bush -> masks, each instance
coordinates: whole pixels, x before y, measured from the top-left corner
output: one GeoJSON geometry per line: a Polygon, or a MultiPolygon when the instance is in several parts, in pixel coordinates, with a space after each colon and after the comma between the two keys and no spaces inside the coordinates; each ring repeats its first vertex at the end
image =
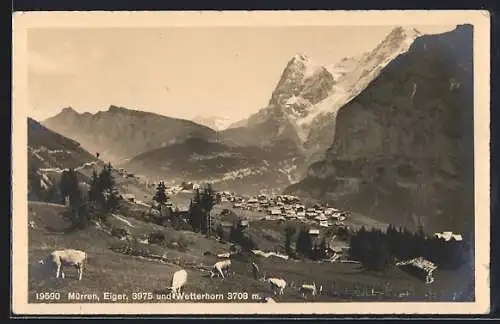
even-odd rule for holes
{"type": "Polygon", "coordinates": [[[190,231],[192,230],[192,228],[190,224],[189,224],[187,220],[179,216],[174,216],[171,221],[172,226],[175,230],[190,231]]]}
{"type": "Polygon", "coordinates": [[[137,244],[120,242],[122,243],[117,243],[110,246],[109,248],[115,252],[132,256],[137,256],[148,257],[151,253],[151,251],[146,247],[137,244]]]}
{"type": "Polygon", "coordinates": [[[172,238],[166,245],[168,248],[177,250],[181,252],[184,252],[188,250],[188,246],[192,244],[193,242],[189,240],[189,239],[182,235],[181,235],[177,238],[172,238]]]}
{"type": "Polygon", "coordinates": [[[183,235],[180,235],[178,239],[178,243],[180,248],[185,249],[187,249],[188,246],[192,244],[192,242],[187,238],[183,235]]]}
{"type": "Polygon", "coordinates": [[[111,235],[120,238],[126,237],[131,234],[130,233],[126,228],[113,227],[111,230],[111,235]]]}
{"type": "Polygon", "coordinates": [[[164,242],[165,238],[165,236],[163,232],[157,231],[156,232],[150,233],[148,239],[150,244],[158,244],[164,242]]]}
{"type": "Polygon", "coordinates": [[[167,247],[171,249],[176,249],[176,251],[179,247],[179,246],[178,242],[174,239],[170,240],[166,245],[167,247]]]}

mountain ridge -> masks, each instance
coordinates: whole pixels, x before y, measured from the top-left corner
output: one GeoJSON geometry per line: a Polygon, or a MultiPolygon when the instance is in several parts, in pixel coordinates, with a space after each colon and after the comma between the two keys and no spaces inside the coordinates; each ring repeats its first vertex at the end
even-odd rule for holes
{"type": "Polygon", "coordinates": [[[436,230],[451,229],[459,231],[474,224],[473,191],[473,92],[472,44],[473,26],[460,24],[456,29],[445,33],[419,36],[405,54],[399,56],[382,69],[381,73],[355,98],[340,108],[336,117],[335,131],[332,135],[333,140],[324,157],[310,166],[305,179],[289,187],[285,192],[308,196],[329,201],[347,209],[375,216],[382,221],[416,227],[419,223],[436,230]]]}
{"type": "Polygon", "coordinates": [[[171,117],[149,112],[124,108],[111,105],[106,111],[102,111],[92,114],[87,112],[81,114],[69,107],[62,109],[60,113],[43,121],[42,124],[47,127],[79,142],[88,150],[98,152],[105,156],[112,161],[130,158],[139,154],[192,137],[201,137],[216,141],[216,132],[212,129],[189,120],[171,117]]]}
{"type": "MultiPolygon", "coordinates": [[[[28,125],[28,140],[27,144],[28,148],[27,152],[28,156],[28,200],[46,199],[51,190],[58,182],[61,172],[65,169],[73,168],[74,169],[86,166],[91,165],[98,160],[91,154],[82,148],[79,143],[47,128],[37,121],[32,118],[28,117],[27,121],[28,125]]],[[[54,200],[54,197],[49,198],[54,200]]]]}

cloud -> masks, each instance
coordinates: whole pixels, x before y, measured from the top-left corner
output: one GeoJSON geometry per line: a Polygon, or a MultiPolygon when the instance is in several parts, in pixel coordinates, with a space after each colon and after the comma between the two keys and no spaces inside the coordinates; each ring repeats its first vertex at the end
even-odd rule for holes
{"type": "Polygon", "coordinates": [[[78,65],[71,58],[67,57],[54,58],[50,58],[41,54],[37,52],[31,52],[28,56],[28,70],[30,73],[45,74],[68,74],[76,72],[78,65]]]}

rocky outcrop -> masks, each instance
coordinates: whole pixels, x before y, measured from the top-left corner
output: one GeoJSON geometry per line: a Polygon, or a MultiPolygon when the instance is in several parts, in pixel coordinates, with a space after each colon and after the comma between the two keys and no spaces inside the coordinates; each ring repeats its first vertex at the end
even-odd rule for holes
{"type": "Polygon", "coordinates": [[[472,226],[474,221],[473,194],[473,107],[472,26],[462,25],[452,31],[437,35],[425,35],[417,38],[406,53],[400,55],[386,66],[375,80],[355,98],[340,109],[336,117],[334,139],[323,160],[311,165],[305,180],[291,187],[286,191],[335,202],[340,206],[393,224],[415,225],[421,222],[427,229],[441,229],[460,230],[472,226]]]}
{"type": "Polygon", "coordinates": [[[334,81],[332,76],[325,67],[317,64],[303,54],[296,54],[287,64],[275,89],[272,94],[267,106],[248,118],[245,122],[236,124],[221,133],[221,138],[230,145],[267,145],[283,139],[291,140],[300,146],[303,140],[294,120],[307,114],[307,109],[325,98],[330,94],[334,81]]]}

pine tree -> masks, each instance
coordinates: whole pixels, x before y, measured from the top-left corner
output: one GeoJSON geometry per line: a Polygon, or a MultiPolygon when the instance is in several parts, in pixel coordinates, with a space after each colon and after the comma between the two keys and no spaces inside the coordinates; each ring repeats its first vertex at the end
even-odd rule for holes
{"type": "Polygon", "coordinates": [[[40,181],[41,181],[39,174],[37,172],[37,168],[33,166],[29,166],[31,167],[28,170],[28,178],[29,200],[43,200],[44,198],[44,190],[41,185],[40,181]]]}
{"type": "Polygon", "coordinates": [[[194,193],[193,199],[190,201],[189,214],[189,222],[191,226],[195,232],[199,232],[201,229],[202,224],[200,207],[201,197],[199,190],[200,189],[196,189],[194,193]]]}
{"type": "Polygon", "coordinates": [[[113,177],[112,176],[111,169],[109,165],[105,165],[100,173],[98,178],[100,187],[103,191],[112,190],[115,186],[115,182],[113,177]]]}
{"type": "Polygon", "coordinates": [[[299,233],[296,244],[296,250],[304,256],[310,258],[312,254],[312,240],[307,229],[303,226],[299,232],[299,233]]]}
{"type": "Polygon", "coordinates": [[[169,198],[166,194],[166,187],[163,181],[160,181],[157,187],[157,190],[153,199],[155,201],[160,205],[160,208],[167,202],[169,198]]]}
{"type": "Polygon", "coordinates": [[[95,169],[93,169],[92,178],[91,176],[90,185],[88,196],[89,201],[100,202],[104,199],[101,197],[102,193],[102,189],[100,185],[99,177],[95,169]]]}
{"type": "Polygon", "coordinates": [[[234,243],[236,243],[242,245],[243,237],[244,239],[243,231],[242,227],[236,222],[234,222],[231,228],[230,233],[230,241],[234,243]]]}
{"type": "Polygon", "coordinates": [[[200,200],[202,217],[202,225],[201,229],[203,233],[211,232],[212,221],[211,216],[211,212],[216,203],[216,194],[211,185],[207,184],[204,188],[201,194],[200,200]]]}
{"type": "Polygon", "coordinates": [[[41,195],[42,195],[41,199],[48,202],[54,203],[58,203],[62,200],[58,190],[57,190],[56,186],[52,185],[50,185],[46,190],[42,188],[41,195]]]}
{"type": "Polygon", "coordinates": [[[216,230],[218,236],[222,239],[224,239],[224,233],[222,225],[219,223],[216,230]]]}
{"type": "Polygon", "coordinates": [[[202,191],[198,189],[195,190],[194,196],[190,204],[190,223],[194,231],[200,231],[205,234],[211,231],[211,212],[213,208],[216,203],[216,197],[215,192],[212,188],[210,184],[209,184],[204,187],[202,191]]]}
{"type": "Polygon", "coordinates": [[[119,194],[116,188],[116,183],[112,174],[112,167],[110,163],[107,163],[99,173],[94,169],[92,173],[88,195],[88,203],[81,207],[81,213],[85,214],[86,218],[96,216],[101,219],[104,220],[108,213],[115,211],[118,207],[119,201],[119,194]]]}
{"type": "Polygon", "coordinates": [[[389,267],[391,263],[391,254],[388,246],[382,241],[378,241],[374,247],[373,256],[373,261],[371,265],[373,270],[386,272],[389,267]]]}
{"type": "Polygon", "coordinates": [[[80,191],[79,187],[79,183],[76,172],[72,169],[63,172],[59,183],[59,187],[62,198],[64,199],[67,197],[69,198],[70,220],[74,228],[80,228],[84,226],[84,219],[83,221],[84,214],[79,213],[81,206],[83,203],[82,193],[80,191]]]}
{"type": "Polygon", "coordinates": [[[290,225],[285,228],[285,250],[287,255],[292,255],[291,243],[293,235],[294,235],[296,230],[294,226],[293,226],[290,225]]]}
{"type": "Polygon", "coordinates": [[[79,190],[79,182],[76,173],[72,168],[68,170],[63,172],[59,183],[59,187],[62,198],[64,199],[67,197],[69,198],[70,206],[74,207],[80,204],[81,200],[81,194],[79,190]]]}
{"type": "Polygon", "coordinates": [[[328,247],[327,243],[326,242],[326,237],[323,237],[321,242],[319,246],[320,251],[319,252],[319,258],[322,259],[326,258],[326,251],[328,247]]]}
{"type": "Polygon", "coordinates": [[[421,223],[418,227],[417,233],[417,237],[421,240],[423,240],[427,237],[426,236],[423,225],[421,223]]]}

